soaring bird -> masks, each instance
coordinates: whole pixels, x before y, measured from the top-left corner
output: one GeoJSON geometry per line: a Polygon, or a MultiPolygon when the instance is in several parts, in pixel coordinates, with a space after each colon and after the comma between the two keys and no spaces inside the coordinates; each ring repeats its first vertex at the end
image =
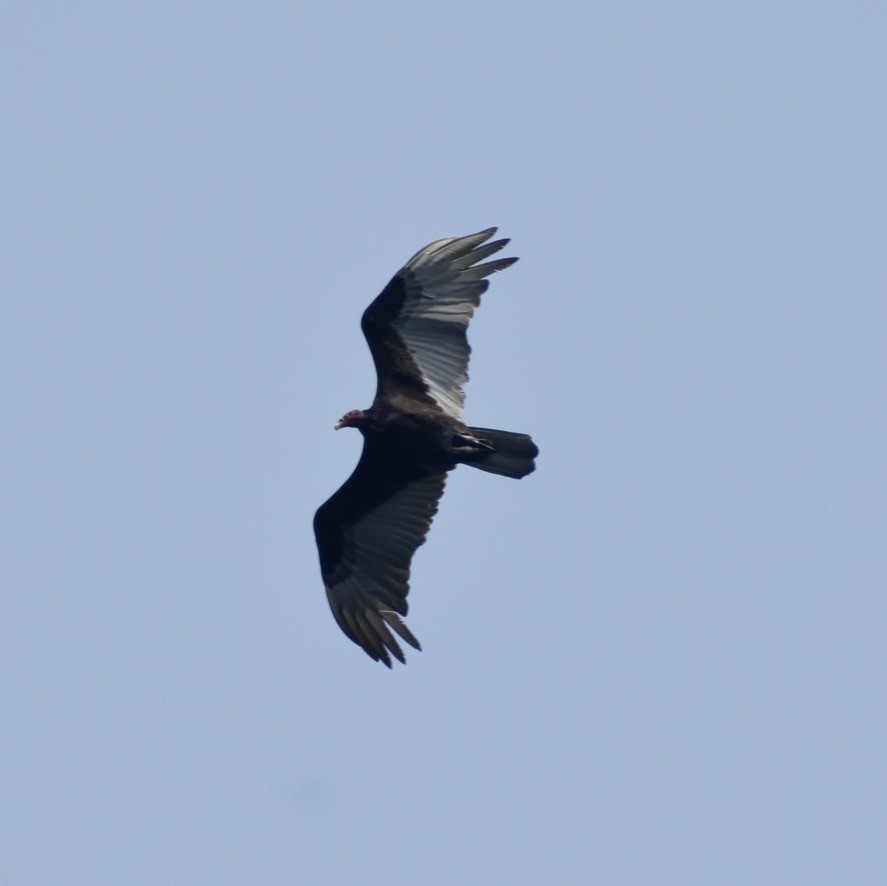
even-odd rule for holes
{"type": "Polygon", "coordinates": [[[361,325],[376,367],[377,389],[371,408],[346,412],[334,428],[355,427],[364,435],[362,455],[350,478],[316,513],[314,523],[322,576],[331,610],[341,630],[373,659],[391,667],[391,654],[402,663],[406,661],[394,635],[419,651],[421,645],[400,617],[406,615],[411,560],[417,548],[424,542],[444,489],[447,473],[461,463],[510,478],[521,478],[534,471],[538,448],[527,434],[467,426],[461,420],[470,351],[466,330],[493,273],[509,267],[517,258],[500,258],[482,263],[510,242],[506,239],[490,241],[496,227],[470,235],[437,240],[414,254],[363,313],[361,325]]]}

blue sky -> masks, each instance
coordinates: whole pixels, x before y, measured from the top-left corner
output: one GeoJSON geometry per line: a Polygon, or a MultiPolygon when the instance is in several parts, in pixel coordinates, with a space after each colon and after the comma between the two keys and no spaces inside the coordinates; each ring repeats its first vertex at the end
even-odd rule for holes
{"type": "Polygon", "coordinates": [[[2,423],[0,689],[0,882],[14,884],[354,883],[881,884],[887,864],[885,653],[887,235],[884,12],[882,4],[148,4],[9,4],[2,40],[2,423]],[[532,433],[541,448],[538,472],[519,483],[457,469],[428,541],[415,558],[409,622],[425,649],[389,673],[341,635],[327,608],[310,525],[314,510],[348,476],[359,454],[360,435],[331,429],[346,409],[369,406],[375,383],[359,314],[403,262],[427,241],[498,225],[520,263],[495,277],[472,326],[468,422],[532,433]]]}

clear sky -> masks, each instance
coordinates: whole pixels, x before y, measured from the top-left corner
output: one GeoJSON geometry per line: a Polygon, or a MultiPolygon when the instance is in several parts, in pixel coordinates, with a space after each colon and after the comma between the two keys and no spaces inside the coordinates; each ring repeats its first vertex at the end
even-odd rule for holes
{"type": "Polygon", "coordinates": [[[880,884],[887,869],[887,417],[887,60],[887,8],[881,3],[328,3],[5,4],[0,50],[2,219],[0,639],[0,883],[105,886],[279,884],[880,884]],[[541,448],[538,471],[519,483],[461,468],[451,476],[437,521],[415,560],[409,622],[425,648],[389,673],[341,635],[326,605],[311,528],[313,512],[353,470],[361,436],[332,426],[347,409],[369,406],[376,380],[359,327],[360,312],[408,257],[431,240],[498,225],[521,262],[495,277],[473,325],[468,422],[532,433],[541,448]]]}

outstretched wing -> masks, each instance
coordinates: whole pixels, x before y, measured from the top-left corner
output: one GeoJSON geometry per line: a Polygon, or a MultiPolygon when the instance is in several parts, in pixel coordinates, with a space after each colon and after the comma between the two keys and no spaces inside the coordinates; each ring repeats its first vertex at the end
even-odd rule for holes
{"type": "Polygon", "coordinates": [[[424,542],[444,488],[446,473],[420,473],[398,464],[371,438],[367,438],[358,464],[350,478],[316,513],[314,523],[322,574],[332,612],[343,632],[372,658],[392,667],[389,653],[403,663],[405,659],[392,631],[412,647],[420,649],[419,643],[399,617],[407,615],[410,565],[415,550],[424,542]]]}
{"type": "Polygon", "coordinates": [[[486,243],[497,229],[491,228],[472,235],[435,241],[414,255],[392,279],[363,315],[362,327],[375,363],[377,374],[376,402],[407,397],[438,408],[453,418],[460,418],[465,396],[463,386],[468,379],[467,368],[470,352],[466,331],[475,309],[490,282],[485,277],[514,263],[517,258],[502,258],[482,264],[476,264],[501,249],[509,242],[506,238],[486,243]]]}

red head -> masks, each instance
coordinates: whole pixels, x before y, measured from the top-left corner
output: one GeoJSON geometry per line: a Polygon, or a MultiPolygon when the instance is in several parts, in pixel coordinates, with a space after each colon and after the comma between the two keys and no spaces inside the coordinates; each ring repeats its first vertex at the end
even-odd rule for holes
{"type": "Polygon", "coordinates": [[[359,427],[365,422],[367,417],[364,411],[355,409],[350,411],[340,418],[335,427],[336,430],[346,427],[359,427]]]}

